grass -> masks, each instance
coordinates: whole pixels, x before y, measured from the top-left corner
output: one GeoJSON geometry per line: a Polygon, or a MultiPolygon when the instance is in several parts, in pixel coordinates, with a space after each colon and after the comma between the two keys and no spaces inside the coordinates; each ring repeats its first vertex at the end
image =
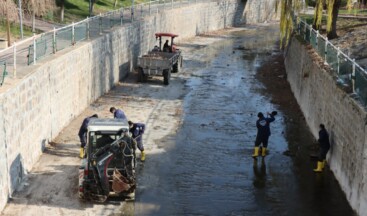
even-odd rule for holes
{"type": "MultiPolygon", "coordinates": [[[[76,22],[80,20],[85,19],[88,15],[89,17],[89,0],[65,0],[65,8],[64,23],[67,23],[76,22]]],[[[94,8],[94,14],[104,13],[113,10],[123,7],[131,6],[132,2],[131,0],[118,0],[116,8],[115,9],[114,4],[115,0],[99,0],[95,3],[94,8]]],[[[59,22],[59,12],[60,14],[59,10],[56,14],[52,15],[52,19],[48,20],[59,22]]],[[[147,2],[149,0],[134,0],[135,4],[138,4],[143,2],[147,2]]]]}
{"type": "MultiPolygon", "coordinates": [[[[74,22],[82,20],[89,16],[89,0],[65,0],[64,24],[68,24],[74,22]]],[[[94,6],[94,14],[104,13],[109,11],[118,9],[122,7],[126,7],[131,6],[133,0],[118,0],[116,8],[114,6],[115,0],[97,0],[94,6]]],[[[47,21],[50,21],[56,23],[60,23],[60,10],[59,6],[55,12],[50,11],[42,17],[47,21]]],[[[12,23],[10,27],[11,29],[11,39],[12,41],[20,39],[20,29],[19,24],[12,23]]],[[[6,29],[6,24],[5,20],[0,20],[0,38],[7,38],[6,29]]],[[[23,26],[24,37],[31,36],[33,34],[30,27],[23,26]]],[[[137,4],[144,2],[148,2],[150,0],[134,0],[134,3],[137,4]]]]}
{"type": "MultiPolygon", "coordinates": [[[[345,18],[339,17],[337,21],[337,30],[338,32],[347,31],[347,32],[353,30],[351,29],[362,27],[367,25],[367,23],[365,20],[355,19],[345,18]]],[[[304,15],[300,15],[300,17],[301,19],[306,21],[308,24],[312,24],[313,22],[313,15],[308,15],[302,14],[304,15]]],[[[326,16],[324,15],[322,19],[322,29],[320,29],[320,32],[325,32],[326,20],[326,16]]]]}
{"type": "MultiPolygon", "coordinates": [[[[11,41],[13,42],[14,40],[22,38],[20,36],[20,25],[15,23],[11,23],[10,26],[11,41]]],[[[6,23],[5,20],[0,20],[0,38],[4,38],[7,39],[6,23]]],[[[27,27],[28,26],[23,26],[23,33],[24,37],[28,37],[33,35],[31,28],[27,27]]]]}
{"type": "Polygon", "coordinates": [[[367,16],[367,9],[353,9],[349,10],[341,9],[340,11],[339,9],[339,14],[342,15],[360,15],[367,16]]]}

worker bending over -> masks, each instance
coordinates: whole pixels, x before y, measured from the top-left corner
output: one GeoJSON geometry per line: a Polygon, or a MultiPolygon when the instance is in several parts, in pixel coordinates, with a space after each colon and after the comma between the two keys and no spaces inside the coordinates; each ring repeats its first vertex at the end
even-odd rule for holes
{"type": "Polygon", "coordinates": [[[138,149],[141,151],[141,161],[145,161],[145,155],[142,136],[144,134],[145,128],[145,124],[141,123],[133,123],[132,121],[128,121],[129,127],[130,127],[129,131],[132,135],[132,139],[133,138],[136,140],[138,149]]]}

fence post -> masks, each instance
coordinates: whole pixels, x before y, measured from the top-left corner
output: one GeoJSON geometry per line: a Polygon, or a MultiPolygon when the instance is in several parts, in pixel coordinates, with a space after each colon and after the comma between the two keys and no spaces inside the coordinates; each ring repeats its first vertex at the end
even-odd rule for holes
{"type": "Polygon", "coordinates": [[[338,69],[337,72],[339,76],[340,73],[340,69],[339,71],[340,63],[339,57],[340,53],[340,48],[338,47],[337,51],[338,51],[336,55],[336,60],[338,61],[336,61],[338,65],[338,69]]]}
{"type": "Polygon", "coordinates": [[[121,24],[120,22],[121,26],[123,24],[124,14],[124,8],[121,8],[120,15],[120,20],[121,24]]]}
{"type": "Polygon", "coordinates": [[[132,6],[131,9],[131,22],[135,21],[134,20],[134,6],[132,6]]]}
{"type": "Polygon", "coordinates": [[[36,65],[36,38],[37,37],[33,36],[33,65],[36,65]]]}
{"type": "Polygon", "coordinates": [[[53,53],[55,54],[57,50],[57,45],[56,42],[57,44],[56,37],[56,29],[54,26],[53,33],[53,53]]]}
{"type": "Polygon", "coordinates": [[[141,19],[143,16],[143,4],[139,5],[141,6],[141,19]]]}
{"type": "Polygon", "coordinates": [[[325,37],[326,41],[325,39],[325,50],[324,51],[325,61],[327,64],[327,47],[329,42],[327,37],[325,37]]]}
{"type": "Polygon", "coordinates": [[[86,32],[87,40],[91,39],[90,38],[90,26],[89,19],[90,21],[89,17],[87,17],[86,28],[86,32]]]}
{"type": "Polygon", "coordinates": [[[73,21],[72,24],[72,31],[71,44],[74,45],[75,45],[75,25],[73,21]]]}
{"type": "Polygon", "coordinates": [[[355,92],[355,83],[356,79],[355,72],[355,65],[356,67],[355,59],[353,59],[352,72],[352,78],[351,76],[352,80],[352,88],[354,94],[355,92]]]}
{"type": "Polygon", "coordinates": [[[151,15],[151,1],[149,1],[149,15],[151,15]]]}
{"type": "Polygon", "coordinates": [[[99,18],[99,33],[101,36],[102,32],[102,17],[100,13],[99,18]]]}
{"type": "Polygon", "coordinates": [[[109,27],[112,28],[113,26],[112,22],[113,24],[112,19],[112,18],[115,12],[113,12],[108,14],[109,18],[109,27]]]}
{"type": "Polygon", "coordinates": [[[173,9],[173,0],[171,0],[171,9],[173,9]]]}
{"type": "Polygon", "coordinates": [[[165,0],[163,0],[163,10],[165,10],[165,0]]]}
{"type": "Polygon", "coordinates": [[[316,48],[318,52],[318,42],[319,34],[319,30],[317,30],[316,33],[316,48]]]}
{"type": "Polygon", "coordinates": [[[307,28],[307,24],[304,22],[303,22],[305,26],[305,34],[303,36],[306,41],[306,36],[307,28]]]}
{"type": "Polygon", "coordinates": [[[311,43],[312,33],[312,27],[313,26],[309,25],[310,34],[309,37],[311,43]]]}
{"type": "Polygon", "coordinates": [[[17,53],[16,48],[16,44],[14,41],[13,46],[13,75],[15,79],[17,75],[16,72],[16,51],[17,53]]]}

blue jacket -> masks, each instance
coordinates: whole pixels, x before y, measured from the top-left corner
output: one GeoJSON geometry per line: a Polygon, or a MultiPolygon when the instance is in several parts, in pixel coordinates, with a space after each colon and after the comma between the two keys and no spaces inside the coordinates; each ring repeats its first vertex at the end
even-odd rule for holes
{"type": "Polygon", "coordinates": [[[114,118],[119,119],[126,119],[126,117],[123,111],[119,109],[117,109],[114,113],[114,118]]]}
{"type": "Polygon", "coordinates": [[[145,124],[141,123],[134,123],[132,127],[131,127],[129,131],[132,133],[132,137],[135,139],[136,137],[136,141],[139,142],[142,140],[142,134],[144,133],[145,129],[145,124]]]}
{"type": "Polygon", "coordinates": [[[270,123],[274,121],[275,119],[271,114],[269,119],[264,117],[257,120],[256,125],[258,130],[257,135],[259,137],[267,137],[271,135],[270,128],[270,123]]]}

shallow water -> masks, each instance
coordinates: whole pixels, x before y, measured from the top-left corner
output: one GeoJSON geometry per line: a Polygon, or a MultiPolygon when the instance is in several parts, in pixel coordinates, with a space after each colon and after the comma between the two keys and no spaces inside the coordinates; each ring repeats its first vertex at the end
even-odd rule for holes
{"type": "Polygon", "coordinates": [[[319,176],[311,172],[314,164],[310,159],[306,148],[314,139],[303,122],[294,122],[290,124],[285,120],[300,113],[283,113],[281,107],[271,103],[271,98],[261,93],[264,87],[255,77],[257,68],[276,50],[274,46],[278,33],[277,25],[268,26],[252,26],[226,32],[224,36],[205,36],[192,40],[190,44],[182,44],[185,59],[183,75],[177,74],[186,78],[182,120],[175,135],[164,137],[160,148],[164,149],[161,154],[151,155],[149,161],[140,165],[138,172],[139,176],[137,193],[135,203],[126,204],[122,211],[138,215],[342,215],[354,215],[331,172],[327,171],[319,176]],[[258,112],[268,112],[278,110],[275,122],[271,124],[272,133],[269,143],[269,155],[264,159],[253,160],[252,156],[256,130],[255,124],[258,112]],[[296,157],[286,157],[283,152],[294,147],[298,149],[296,157]],[[204,44],[206,38],[220,38],[209,46],[204,44]],[[289,127],[295,127],[291,131],[289,127]]]}

